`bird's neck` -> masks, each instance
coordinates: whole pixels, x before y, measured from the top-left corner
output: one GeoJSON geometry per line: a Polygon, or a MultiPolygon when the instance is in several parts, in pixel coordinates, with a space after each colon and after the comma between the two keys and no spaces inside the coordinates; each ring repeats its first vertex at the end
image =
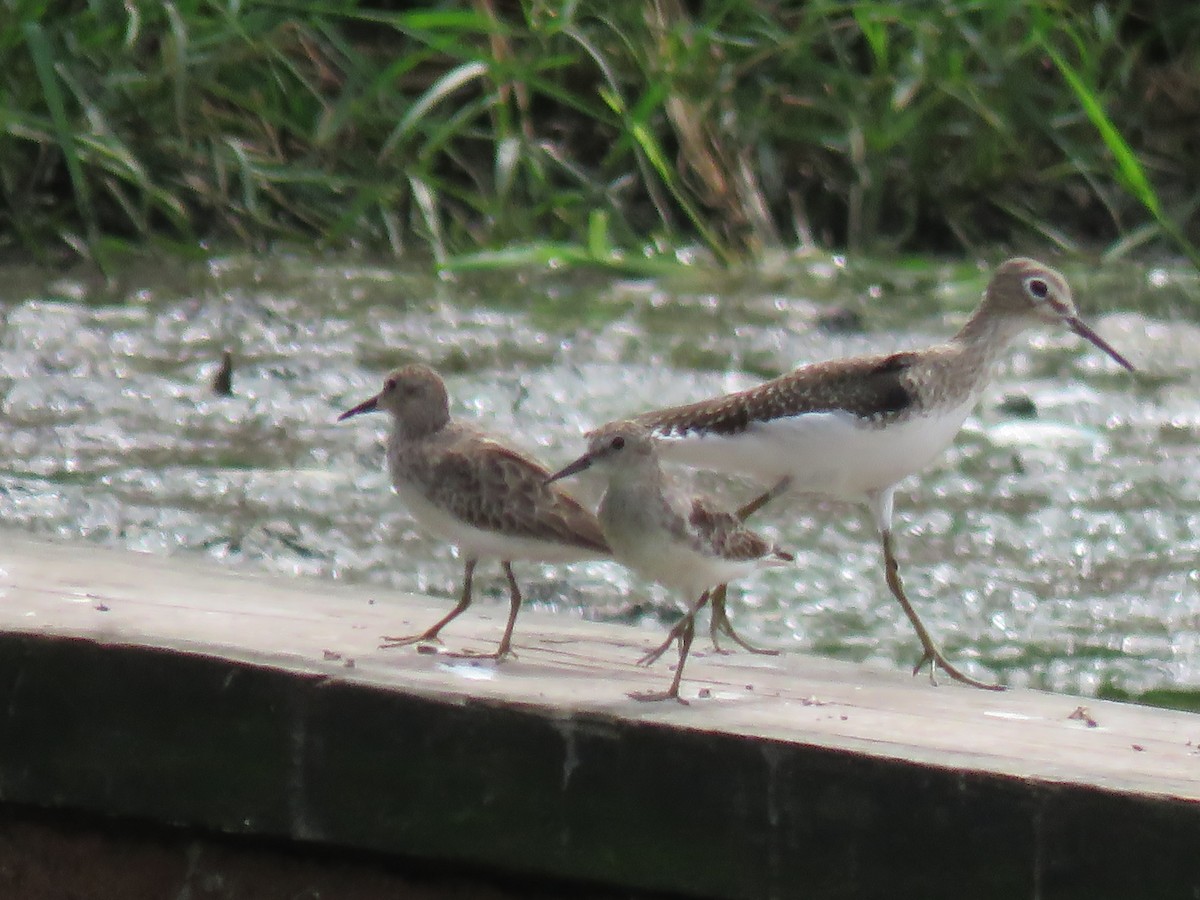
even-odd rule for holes
{"type": "Polygon", "coordinates": [[[659,465],[634,465],[615,466],[608,474],[608,484],[601,505],[601,517],[613,523],[645,517],[656,507],[651,498],[663,498],[667,488],[667,483],[659,465]]]}
{"type": "Polygon", "coordinates": [[[665,481],[660,465],[653,461],[633,461],[612,468],[608,473],[610,489],[623,494],[643,496],[663,492],[665,481]]]}
{"type": "Polygon", "coordinates": [[[442,428],[420,427],[414,428],[413,424],[422,424],[395,419],[387,443],[387,457],[393,473],[393,477],[399,477],[414,467],[420,467],[426,459],[447,441],[453,441],[452,426],[442,428]]]}
{"type": "Polygon", "coordinates": [[[1028,326],[1028,322],[1018,316],[1008,315],[993,309],[986,299],[950,341],[950,347],[954,349],[954,365],[973,386],[973,391],[979,390],[990,377],[999,359],[1028,326]]]}
{"type": "Polygon", "coordinates": [[[417,441],[427,439],[436,435],[450,427],[448,414],[431,414],[411,415],[394,419],[392,433],[396,440],[417,441]]]}
{"type": "Polygon", "coordinates": [[[952,340],[973,352],[985,355],[997,356],[1007,349],[1016,338],[1027,329],[1029,322],[1025,318],[997,308],[990,297],[986,297],[972,314],[952,340]]]}

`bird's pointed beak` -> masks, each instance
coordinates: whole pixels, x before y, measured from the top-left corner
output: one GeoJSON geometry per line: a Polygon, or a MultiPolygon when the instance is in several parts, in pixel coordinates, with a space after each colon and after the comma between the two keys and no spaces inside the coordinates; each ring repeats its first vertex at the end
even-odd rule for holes
{"type": "Polygon", "coordinates": [[[378,410],[378,394],[339,415],[337,421],[340,422],[357,415],[378,410]]]}
{"type": "Polygon", "coordinates": [[[587,469],[592,465],[592,457],[590,453],[585,454],[547,478],[544,483],[549,484],[558,480],[574,475],[587,469]]]}
{"type": "Polygon", "coordinates": [[[1135,367],[1122,355],[1111,346],[1090,327],[1076,316],[1068,316],[1063,319],[1069,329],[1090,342],[1108,355],[1121,366],[1131,372],[1136,371],[1135,367]]]}

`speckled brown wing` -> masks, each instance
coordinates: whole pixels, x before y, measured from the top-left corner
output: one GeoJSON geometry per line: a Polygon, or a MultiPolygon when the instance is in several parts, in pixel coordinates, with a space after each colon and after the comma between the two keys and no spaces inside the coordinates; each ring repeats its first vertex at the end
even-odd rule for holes
{"type": "Polygon", "coordinates": [[[596,518],[562,490],[544,483],[550,474],[548,470],[527,456],[489,439],[476,439],[470,448],[452,448],[441,454],[433,467],[428,498],[463,522],[481,529],[579,547],[603,554],[611,553],[596,518]]]}
{"type": "Polygon", "coordinates": [[[733,435],[744,431],[751,423],[811,412],[843,410],[865,419],[881,419],[900,416],[917,398],[907,370],[919,360],[915,353],[906,352],[888,355],[826,362],[809,365],[750,389],[705,401],[646,413],[635,420],[659,435],[684,435],[694,430],[733,435]]]}
{"type": "Polygon", "coordinates": [[[688,522],[699,538],[710,548],[710,552],[727,559],[738,560],[753,560],[772,554],[782,560],[791,560],[792,556],[779,550],[764,538],[746,527],[736,515],[716,508],[703,498],[694,498],[688,522]]]}

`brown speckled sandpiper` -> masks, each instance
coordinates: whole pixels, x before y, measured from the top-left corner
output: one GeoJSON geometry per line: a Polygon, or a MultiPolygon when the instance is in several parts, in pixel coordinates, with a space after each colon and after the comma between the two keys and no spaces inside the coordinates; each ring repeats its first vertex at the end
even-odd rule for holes
{"type": "MultiPolygon", "coordinates": [[[[955,679],[979,687],[1000,689],[965,675],[945,658],[904,593],[892,542],[893,495],[900,480],[925,468],[953,439],[990,379],[998,359],[1021,333],[1035,325],[1058,324],[1085,338],[1130,372],[1134,367],[1080,319],[1067,282],[1058,271],[1032,259],[1016,258],[999,265],[988,283],[981,304],[957,334],[947,342],[918,351],[855,357],[811,364],[750,389],[696,403],[647,413],[636,418],[659,439],[663,457],[698,467],[752,476],[773,487],[750,507],[785,493],[813,494],[864,501],[870,509],[881,538],[887,583],[917,632],[924,651],[913,674],[929,662],[931,678],[938,666],[955,679]]],[[[723,591],[713,594],[715,629],[723,609],[723,591]]]]}
{"type": "Polygon", "coordinates": [[[495,440],[470,425],[451,420],[447,392],[441,377],[428,366],[412,363],[388,374],[381,392],[340,415],[338,422],[366,412],[385,411],[393,418],[385,455],[395,490],[421,528],[457,547],[464,560],[464,582],[461,598],[451,612],[422,633],[399,637],[383,637],[385,648],[439,639],[439,631],[471,605],[472,579],[478,560],[489,558],[500,560],[510,588],[510,612],[498,649],[492,654],[459,654],[501,659],[511,653],[511,636],[522,598],[510,564],[514,559],[554,563],[609,558],[611,554],[595,516],[559,488],[548,484],[549,471],[530,457],[495,440]]]}
{"type": "Polygon", "coordinates": [[[683,593],[690,607],[662,645],[642,658],[641,664],[648,664],[660,657],[675,639],[679,642],[679,658],[673,679],[667,691],[630,694],[637,700],[673,699],[686,703],[679,695],[682,674],[694,634],[694,618],[709,598],[710,590],[764,567],[787,563],[794,558],[747,528],[735,514],[720,511],[704,498],[686,495],[662,473],[653,439],[646,428],[633,422],[615,422],[589,434],[587,452],[555,474],[553,481],[593,467],[607,475],[608,483],[597,514],[615,559],[639,574],[683,593]]]}

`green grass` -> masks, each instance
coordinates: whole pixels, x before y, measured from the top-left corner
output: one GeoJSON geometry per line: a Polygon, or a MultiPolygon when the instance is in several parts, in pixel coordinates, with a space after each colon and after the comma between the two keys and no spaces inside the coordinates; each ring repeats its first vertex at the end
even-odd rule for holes
{"type": "Polygon", "coordinates": [[[726,263],[811,245],[883,252],[958,252],[1001,245],[1117,255],[1144,247],[1196,255],[1200,92],[1200,10],[1189,4],[1091,4],[1022,0],[892,3],[815,0],[802,4],[661,0],[640,4],[478,0],[401,12],[350,2],[290,2],[125,4],[13,0],[20,28],[0,29],[0,254],[55,258],[62,247],[103,261],[112,251],[149,244],[187,249],[209,239],[263,247],[280,239],[379,248],[431,258],[443,269],[563,263],[641,272],[675,264],[681,247],[726,263]]]}

